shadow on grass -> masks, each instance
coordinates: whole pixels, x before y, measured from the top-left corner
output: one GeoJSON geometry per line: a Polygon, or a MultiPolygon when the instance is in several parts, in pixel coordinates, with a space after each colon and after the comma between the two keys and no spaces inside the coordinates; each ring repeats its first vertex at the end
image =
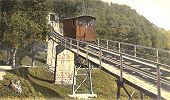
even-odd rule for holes
{"type": "Polygon", "coordinates": [[[38,84],[32,80],[31,79],[31,78],[35,78],[37,81],[41,82],[41,81],[51,83],[53,83],[51,81],[49,82],[49,79],[48,81],[46,80],[41,79],[33,76],[29,74],[28,68],[24,67],[23,67],[9,71],[11,73],[19,76],[22,77],[30,82],[34,88],[36,92],[40,92],[44,97],[44,98],[48,100],[52,100],[61,99],[59,100],[64,99],[60,96],[62,95],[60,95],[56,92],[47,87],[43,86],[38,84]]]}
{"type": "Polygon", "coordinates": [[[0,60],[0,65],[6,65],[3,60],[0,60]]]}
{"type": "MultiPolygon", "coordinates": [[[[38,84],[31,80],[30,81],[33,86],[35,90],[35,91],[39,92],[43,95],[46,100],[50,100],[63,99],[61,96],[62,95],[60,95],[56,92],[44,86],[42,86],[38,84]]],[[[30,75],[30,77],[31,77],[31,76],[30,75]]]]}
{"type": "Polygon", "coordinates": [[[34,57],[36,61],[38,61],[42,63],[46,63],[46,60],[40,58],[34,57]]]}
{"type": "Polygon", "coordinates": [[[51,80],[47,80],[40,78],[37,77],[30,74],[29,74],[32,78],[42,81],[48,82],[49,83],[53,83],[53,81],[51,80]]]}

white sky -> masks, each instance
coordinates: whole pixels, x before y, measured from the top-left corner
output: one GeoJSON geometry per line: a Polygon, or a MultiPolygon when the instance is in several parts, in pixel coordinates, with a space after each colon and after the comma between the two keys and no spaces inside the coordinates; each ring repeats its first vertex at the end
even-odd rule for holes
{"type": "Polygon", "coordinates": [[[128,5],[129,6],[133,9],[135,9],[138,13],[142,15],[152,23],[153,23],[158,26],[158,27],[163,28],[167,30],[170,30],[170,0],[102,0],[102,1],[115,3],[128,5]]]}

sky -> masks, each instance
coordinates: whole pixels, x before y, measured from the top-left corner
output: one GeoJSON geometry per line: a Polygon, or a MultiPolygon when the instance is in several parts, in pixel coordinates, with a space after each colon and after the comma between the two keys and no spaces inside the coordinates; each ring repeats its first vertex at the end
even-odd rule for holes
{"type": "Polygon", "coordinates": [[[170,0],[101,0],[105,2],[110,2],[115,3],[127,5],[131,7],[131,8],[136,10],[138,13],[142,15],[152,23],[161,28],[163,28],[167,30],[170,30],[170,0]]]}

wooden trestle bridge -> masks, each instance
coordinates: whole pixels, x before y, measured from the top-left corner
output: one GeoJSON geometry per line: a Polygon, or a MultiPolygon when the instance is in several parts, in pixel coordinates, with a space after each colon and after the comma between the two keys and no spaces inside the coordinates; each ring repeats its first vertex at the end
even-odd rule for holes
{"type": "Polygon", "coordinates": [[[131,98],[132,100],[132,95],[128,93],[128,90],[124,87],[124,83],[129,85],[140,91],[141,97],[142,100],[143,98],[143,93],[155,99],[170,99],[170,67],[166,62],[165,64],[159,54],[163,52],[170,53],[169,51],[159,49],[155,48],[151,48],[142,46],[119,42],[107,40],[99,39],[94,43],[89,43],[75,40],[75,39],[64,37],[54,32],[51,37],[51,39],[64,47],[64,48],[69,50],[76,54],[77,56],[86,59],[82,62],[79,63],[81,63],[79,67],[74,68],[73,83],[73,95],[75,95],[78,89],[83,83],[86,79],[89,79],[89,86],[90,94],[93,94],[93,92],[91,74],[91,69],[90,64],[94,64],[99,66],[100,69],[117,77],[117,99],[120,99],[120,89],[123,88],[127,94],[130,100],[131,98]],[[86,75],[87,77],[83,80],[79,86],[75,86],[74,83],[76,82],[77,78],[79,75],[77,73],[82,66],[83,62],[84,64],[88,61],[86,69],[88,70],[86,75]],[[149,52],[152,51],[152,56],[145,54],[145,52],[149,52]],[[144,50],[143,54],[138,52],[141,51],[144,50]]]}

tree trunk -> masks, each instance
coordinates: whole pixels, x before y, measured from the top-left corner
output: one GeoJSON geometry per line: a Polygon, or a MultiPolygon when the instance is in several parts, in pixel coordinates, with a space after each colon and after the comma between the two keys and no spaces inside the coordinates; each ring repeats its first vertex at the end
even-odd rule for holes
{"type": "Polygon", "coordinates": [[[7,50],[7,54],[6,63],[8,66],[10,63],[10,52],[11,51],[7,50]]]}
{"type": "Polygon", "coordinates": [[[35,58],[33,54],[32,59],[32,67],[36,66],[35,65],[35,58]]]}
{"type": "Polygon", "coordinates": [[[32,67],[36,66],[35,65],[35,46],[36,48],[35,40],[33,40],[32,47],[32,67]]]}
{"type": "Polygon", "coordinates": [[[16,57],[17,49],[15,48],[11,51],[13,52],[12,59],[12,67],[15,68],[16,68],[16,57]]]}

